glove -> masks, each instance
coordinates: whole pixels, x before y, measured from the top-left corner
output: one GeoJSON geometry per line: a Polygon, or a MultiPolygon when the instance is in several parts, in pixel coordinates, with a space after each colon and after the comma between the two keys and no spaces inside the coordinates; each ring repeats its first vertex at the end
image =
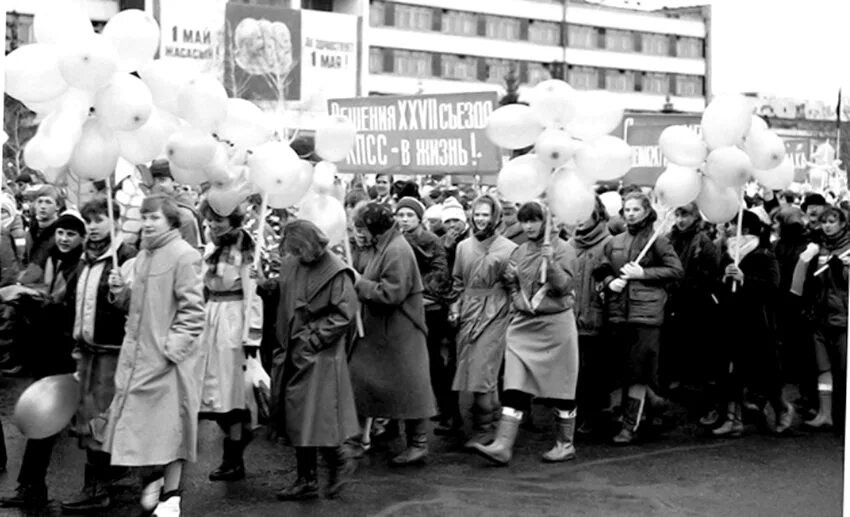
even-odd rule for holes
{"type": "Polygon", "coordinates": [[[639,265],[633,262],[625,264],[621,269],[622,276],[626,279],[630,279],[637,280],[644,278],[645,273],[643,268],[639,265]]]}
{"type": "Polygon", "coordinates": [[[627,284],[627,280],[621,278],[617,278],[612,281],[608,284],[608,288],[612,291],[616,293],[621,293],[627,284]]]}
{"type": "Polygon", "coordinates": [[[809,243],[804,251],[800,255],[800,259],[804,262],[809,262],[818,254],[820,250],[818,245],[814,243],[809,243]]]}

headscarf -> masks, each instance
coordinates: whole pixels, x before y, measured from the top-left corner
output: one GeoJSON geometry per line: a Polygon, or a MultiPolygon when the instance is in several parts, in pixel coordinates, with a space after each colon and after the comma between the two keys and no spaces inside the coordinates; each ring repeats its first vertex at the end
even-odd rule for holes
{"type": "Polygon", "coordinates": [[[479,230],[475,225],[473,219],[473,234],[477,240],[481,241],[485,240],[494,235],[501,222],[502,212],[501,204],[496,198],[489,194],[485,194],[480,196],[472,203],[473,213],[476,206],[483,203],[491,206],[492,213],[491,218],[486,227],[479,230]]]}

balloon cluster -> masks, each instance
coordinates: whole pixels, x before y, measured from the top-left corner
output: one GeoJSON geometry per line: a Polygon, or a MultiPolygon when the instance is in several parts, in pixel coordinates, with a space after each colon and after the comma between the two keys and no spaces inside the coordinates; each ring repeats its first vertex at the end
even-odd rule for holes
{"type": "MultiPolygon", "coordinates": [[[[291,207],[304,197],[313,182],[314,170],[311,163],[301,159],[288,144],[277,140],[273,121],[258,106],[241,98],[229,98],[221,82],[205,74],[192,75],[176,62],[154,59],[159,44],[160,26],[145,12],[132,9],[119,12],[107,22],[101,34],[95,33],[89,20],[75,3],[54,2],[37,12],[33,20],[36,43],[19,47],[6,57],[6,92],[36,112],[40,124],[35,135],[24,147],[25,164],[54,178],[66,167],[79,178],[96,181],[111,177],[120,157],[134,164],[145,164],[157,158],[168,158],[175,181],[186,185],[211,184],[207,200],[219,213],[229,213],[250,194],[258,192],[266,194],[272,208],[291,207]]],[[[316,133],[316,154],[328,161],[322,168],[335,167],[329,162],[343,160],[353,146],[357,128],[345,117],[327,117],[316,133]]],[[[327,195],[320,184],[318,195],[327,195]]]]}
{"type": "Polygon", "coordinates": [[[677,207],[695,201],[703,215],[709,222],[720,223],[733,219],[741,207],[743,186],[748,182],[754,180],[768,188],[776,190],[786,188],[794,179],[794,165],[786,155],[784,143],[776,133],[768,129],[764,120],[754,115],[752,106],[746,97],[739,95],[717,96],[707,107],[701,119],[701,134],[685,126],[669,126],[659,136],[659,146],[669,164],[657,180],[655,190],[661,202],[668,207],[677,207]]]}
{"type": "Polygon", "coordinates": [[[494,111],[488,121],[486,131],[488,138],[500,147],[515,150],[533,146],[534,152],[513,158],[504,165],[498,176],[498,189],[504,198],[516,202],[524,202],[544,196],[550,208],[559,221],[569,224],[581,222],[590,216],[594,207],[594,183],[598,181],[610,181],[621,177],[629,171],[632,159],[630,146],[623,140],[609,135],[619,124],[625,110],[615,95],[604,91],[576,91],[564,81],[553,79],[541,82],[531,90],[527,104],[512,104],[501,107],[494,111]]]}

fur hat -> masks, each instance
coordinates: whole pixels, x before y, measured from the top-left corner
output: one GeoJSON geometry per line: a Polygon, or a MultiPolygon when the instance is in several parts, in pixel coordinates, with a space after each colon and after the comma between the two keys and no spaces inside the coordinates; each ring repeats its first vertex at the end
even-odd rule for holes
{"type": "Polygon", "coordinates": [[[395,207],[395,213],[397,214],[399,210],[403,208],[407,208],[415,212],[420,221],[422,221],[424,216],[425,211],[425,207],[421,202],[416,199],[412,197],[402,197],[397,203],[395,207]]]}
{"type": "Polygon", "coordinates": [[[466,214],[460,202],[455,197],[449,197],[443,202],[441,216],[442,223],[445,223],[450,220],[456,219],[466,222],[466,214]]]}

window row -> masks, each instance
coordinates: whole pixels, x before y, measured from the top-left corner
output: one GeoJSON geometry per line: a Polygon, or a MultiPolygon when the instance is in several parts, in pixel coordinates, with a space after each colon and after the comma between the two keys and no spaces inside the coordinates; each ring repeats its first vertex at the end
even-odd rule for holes
{"type": "MultiPolygon", "coordinates": [[[[561,46],[563,40],[561,23],[524,19],[409,5],[379,0],[373,0],[370,5],[370,25],[374,27],[386,26],[409,30],[434,31],[452,35],[475,36],[514,41],[518,40],[544,45],[561,46]]],[[[565,36],[567,46],[578,48],[599,49],[621,52],[640,52],[654,55],[687,58],[702,58],[704,54],[704,41],[700,38],[568,24],[565,36]]]]}
{"type": "Polygon", "coordinates": [[[541,81],[555,77],[563,78],[574,87],[580,89],[603,89],[622,92],[640,92],[659,95],[671,95],[689,97],[701,97],[705,95],[703,77],[699,76],[581,66],[567,66],[565,72],[561,66],[554,67],[540,62],[516,62],[502,59],[372,47],[370,51],[370,74],[391,74],[421,78],[434,78],[484,82],[503,84],[506,76],[513,71],[523,84],[534,85],[541,81]]]}

